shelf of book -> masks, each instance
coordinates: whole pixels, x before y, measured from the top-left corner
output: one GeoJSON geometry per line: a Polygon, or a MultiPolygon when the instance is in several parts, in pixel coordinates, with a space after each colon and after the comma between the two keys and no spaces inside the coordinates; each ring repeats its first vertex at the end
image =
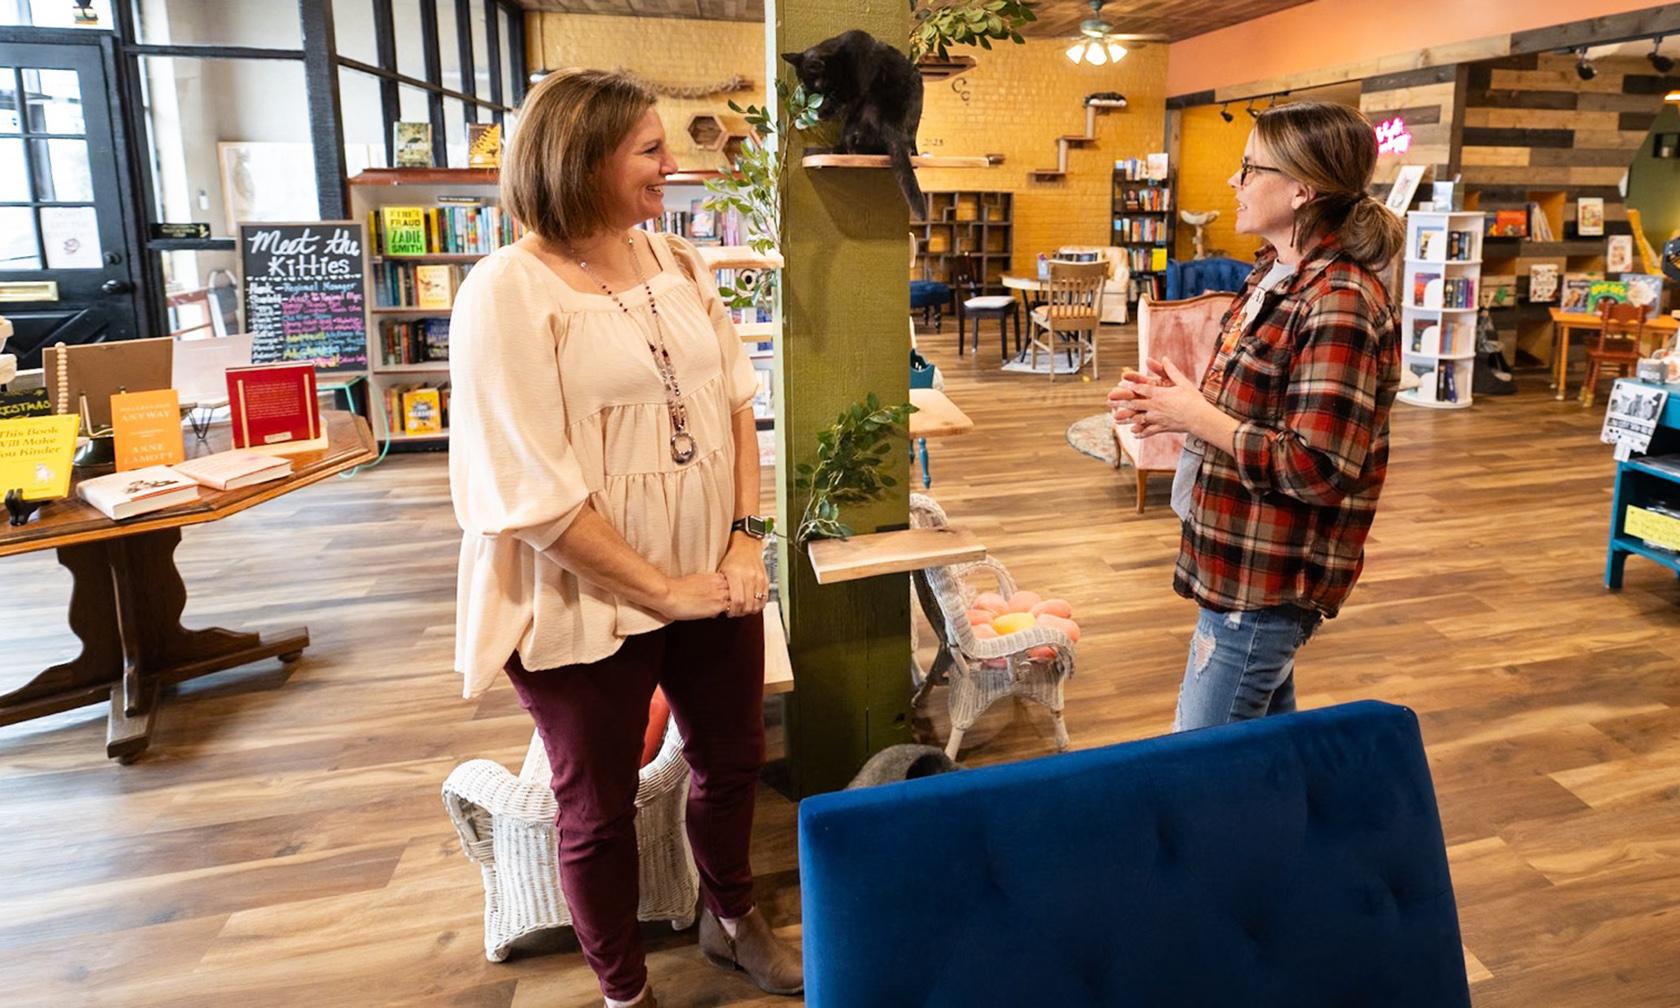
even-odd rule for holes
{"type": "Polygon", "coordinates": [[[437,253],[415,254],[394,254],[370,256],[369,260],[371,264],[400,263],[474,263],[488,253],[476,252],[474,253],[437,253]]]}
{"type": "Polygon", "coordinates": [[[1159,287],[1153,276],[1164,273],[1174,238],[1176,221],[1173,173],[1165,154],[1155,153],[1142,158],[1121,159],[1114,162],[1111,179],[1110,242],[1126,251],[1127,268],[1140,282],[1129,285],[1128,300],[1135,300],[1146,286],[1159,287]]]}
{"type": "Polygon", "coordinates": [[[1398,399],[1410,405],[1438,409],[1469,408],[1476,350],[1478,301],[1480,294],[1484,213],[1415,211],[1407,214],[1406,243],[1401,290],[1403,366],[1420,380],[1418,387],[1399,394],[1398,399]]]}

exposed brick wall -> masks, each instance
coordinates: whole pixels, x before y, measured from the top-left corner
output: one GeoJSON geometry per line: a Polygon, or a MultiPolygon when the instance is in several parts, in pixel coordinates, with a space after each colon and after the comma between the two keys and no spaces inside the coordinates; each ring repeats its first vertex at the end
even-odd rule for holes
{"type": "Polygon", "coordinates": [[[1067,244],[1108,245],[1111,232],[1110,189],[1113,161],[1164,149],[1165,46],[1139,47],[1114,66],[1074,66],[1065,56],[1066,42],[1030,39],[1025,45],[1000,45],[991,51],[973,50],[979,66],[954,80],[927,83],[919,142],[924,153],[938,155],[1004,154],[1003,165],[986,169],[922,170],[917,174],[925,190],[989,190],[1014,192],[1014,270],[1029,269],[1036,254],[1067,244]],[[1068,175],[1054,182],[1028,181],[1029,170],[1056,166],[1056,137],[1085,131],[1084,96],[1097,91],[1118,91],[1128,99],[1129,108],[1098,113],[1095,122],[1096,143],[1069,152],[1068,175]]]}
{"type": "MultiPolygon", "coordinates": [[[[1177,207],[1195,211],[1218,210],[1221,216],[1207,227],[1205,239],[1208,248],[1238,259],[1249,260],[1258,252],[1261,243],[1259,237],[1236,234],[1234,194],[1227,181],[1238,166],[1253,123],[1242,105],[1230,109],[1235,119],[1228,124],[1219,116],[1219,106],[1201,106],[1183,109],[1179,126],[1181,156],[1178,168],[1177,207]]],[[[1181,221],[1177,223],[1175,258],[1188,259],[1194,256],[1193,229],[1181,221]]]]}

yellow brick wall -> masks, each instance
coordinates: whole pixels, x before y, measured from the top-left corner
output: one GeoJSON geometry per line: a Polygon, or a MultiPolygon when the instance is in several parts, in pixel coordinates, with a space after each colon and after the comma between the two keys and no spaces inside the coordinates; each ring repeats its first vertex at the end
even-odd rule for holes
{"type": "Polygon", "coordinates": [[[1166,48],[1159,45],[1137,48],[1116,65],[1074,65],[1064,56],[1065,41],[1031,39],[1024,45],[1000,45],[990,51],[972,49],[979,66],[955,79],[927,82],[919,140],[923,153],[935,155],[1004,154],[1003,164],[987,169],[922,169],[917,175],[924,190],[981,189],[1014,192],[1013,270],[1030,270],[1036,255],[1067,244],[1108,245],[1111,231],[1110,204],[1111,169],[1115,160],[1163,150],[1166,48]],[[1028,181],[1028,170],[1055,167],[1058,135],[1083,133],[1085,125],[1084,95],[1099,91],[1117,91],[1126,96],[1130,107],[1096,115],[1096,144],[1069,152],[1069,175],[1054,182],[1028,181]]]}
{"type": "Polygon", "coordinates": [[[697,149],[687,136],[687,123],[696,112],[727,113],[729,99],[742,106],[765,103],[765,29],[761,23],[709,21],[668,18],[640,18],[548,12],[528,15],[525,29],[531,66],[554,69],[583,66],[609,70],[623,67],[654,83],[678,87],[708,86],[736,74],[749,79],[751,90],[696,99],[662,97],[658,105],[674,157],[682,169],[709,169],[725,167],[723,154],[697,149]]]}
{"type": "MultiPolygon", "coordinates": [[[[1221,216],[1207,227],[1205,241],[1208,249],[1242,260],[1252,259],[1261,245],[1259,237],[1236,234],[1234,193],[1228,184],[1231,174],[1237,170],[1253,122],[1240,105],[1230,109],[1235,119],[1228,124],[1220,117],[1218,105],[1186,108],[1180,114],[1180,146],[1178,207],[1195,211],[1218,210],[1221,216]]],[[[1187,259],[1194,256],[1193,228],[1180,221],[1176,226],[1176,258],[1187,259]]]]}

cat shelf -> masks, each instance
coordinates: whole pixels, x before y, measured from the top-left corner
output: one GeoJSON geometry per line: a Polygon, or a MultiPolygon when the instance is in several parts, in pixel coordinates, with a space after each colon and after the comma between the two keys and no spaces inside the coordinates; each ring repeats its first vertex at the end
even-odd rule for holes
{"type": "Polygon", "coordinates": [[[808,543],[808,554],[817,584],[829,584],[885,574],[900,573],[931,567],[976,561],[985,557],[987,550],[972,532],[959,528],[941,527],[937,528],[915,528],[853,536],[849,539],[819,539],[808,543]]]}
{"type": "MultiPolygon", "coordinates": [[[[826,154],[822,155],[809,155],[802,158],[801,163],[805,168],[875,168],[882,169],[890,167],[890,158],[886,155],[848,155],[826,154]]],[[[989,156],[916,156],[911,158],[912,167],[921,168],[981,168],[992,167],[993,161],[989,156]]]]}
{"type": "Polygon", "coordinates": [[[696,248],[709,269],[780,269],[785,265],[780,252],[758,253],[749,246],[702,246],[696,248]]]}

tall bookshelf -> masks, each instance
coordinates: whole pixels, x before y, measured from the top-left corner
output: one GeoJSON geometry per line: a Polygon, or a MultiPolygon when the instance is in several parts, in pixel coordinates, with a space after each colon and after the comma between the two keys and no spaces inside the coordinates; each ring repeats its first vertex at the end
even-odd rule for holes
{"type": "MultiPolygon", "coordinates": [[[[369,169],[349,179],[352,218],[362,222],[367,229],[368,262],[367,321],[370,396],[375,410],[376,437],[398,449],[441,449],[447,446],[447,426],[441,432],[415,433],[407,431],[401,397],[402,391],[436,387],[446,425],[448,380],[447,337],[429,353],[404,353],[388,360],[385,334],[398,326],[412,327],[410,332],[446,328],[451,307],[419,307],[406,298],[391,299],[382,284],[387,271],[422,266],[451,267],[456,285],[468,269],[513,233],[503,234],[472,252],[442,251],[433,235],[424,254],[384,255],[379,237],[381,207],[415,207],[423,210],[497,208],[500,175],[495,169],[369,169]]],[[[714,270],[773,269],[781,265],[779,259],[761,256],[746,247],[702,244],[701,255],[714,270]]],[[[703,184],[719,172],[681,172],[667,178],[667,210],[685,208],[703,193],[703,184]]],[[[773,322],[737,325],[758,370],[774,367],[770,344],[777,327],[773,322]]],[[[754,406],[762,427],[768,424],[772,411],[768,398],[754,406]]],[[[425,339],[405,345],[423,351],[425,339]]]]}
{"type": "Polygon", "coordinates": [[[1402,280],[1402,365],[1420,377],[1419,387],[1398,394],[1400,401],[1417,406],[1440,409],[1468,408],[1471,404],[1485,216],[1480,212],[1412,212],[1407,214],[1405,262],[1402,280]]]}
{"type": "Polygon", "coordinates": [[[1135,300],[1144,282],[1155,282],[1158,295],[1165,282],[1165,258],[1170,256],[1175,232],[1176,213],[1173,178],[1170,171],[1162,178],[1149,178],[1143,160],[1129,159],[1116,162],[1113,172],[1111,194],[1111,244],[1124,249],[1133,281],[1128,297],[1135,300]]]}
{"type": "Polygon", "coordinates": [[[1007,191],[925,191],[926,206],[921,218],[910,220],[910,226],[917,239],[918,277],[948,283],[953,275],[952,266],[959,257],[970,256],[979,263],[978,273],[987,291],[1003,291],[1002,278],[1010,269],[1013,250],[1012,194],[1007,191]]]}

